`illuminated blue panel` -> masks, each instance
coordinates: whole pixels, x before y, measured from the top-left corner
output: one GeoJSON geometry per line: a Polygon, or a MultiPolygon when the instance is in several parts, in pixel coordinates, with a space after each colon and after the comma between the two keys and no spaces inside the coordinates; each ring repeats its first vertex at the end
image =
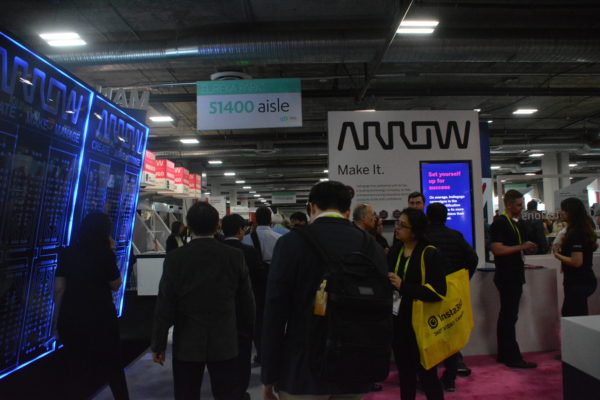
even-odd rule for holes
{"type": "MultiPolygon", "coordinates": [[[[126,279],[131,236],[148,131],[146,127],[92,92],[89,88],[9,37],[0,32],[0,241],[0,290],[0,379],[42,357],[57,348],[51,326],[54,305],[52,301],[53,282],[59,248],[67,245],[85,211],[102,210],[111,214],[115,228],[116,248],[120,271],[126,279]]],[[[115,303],[121,313],[123,291],[115,296],[115,303]]]]}
{"type": "MultiPolygon", "coordinates": [[[[126,280],[129,262],[130,247],[141,176],[148,133],[148,128],[125,113],[117,107],[97,95],[93,101],[81,170],[78,197],[73,220],[74,232],[84,216],[91,211],[101,211],[110,215],[113,225],[113,236],[118,267],[124,280],[126,280]]],[[[122,302],[125,286],[125,282],[119,291],[114,294],[114,300],[120,316],[122,311],[122,302]]]]}
{"type": "Polygon", "coordinates": [[[474,237],[473,192],[472,184],[471,161],[452,161],[446,162],[430,161],[421,161],[420,165],[421,171],[421,189],[425,197],[426,205],[436,202],[444,204],[448,210],[446,225],[450,228],[460,231],[463,235],[466,241],[474,247],[475,246],[474,237]]]}

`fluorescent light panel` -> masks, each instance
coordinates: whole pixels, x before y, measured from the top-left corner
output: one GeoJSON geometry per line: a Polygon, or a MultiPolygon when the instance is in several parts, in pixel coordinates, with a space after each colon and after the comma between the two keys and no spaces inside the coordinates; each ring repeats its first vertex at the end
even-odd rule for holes
{"type": "Polygon", "coordinates": [[[529,109],[525,109],[518,109],[514,111],[513,110],[513,114],[518,115],[529,115],[534,113],[538,111],[538,109],[533,109],[535,108],[529,109]]]}
{"type": "Polygon", "coordinates": [[[321,178],[320,180],[321,182],[328,181],[330,180],[327,178],[321,178]]]}
{"type": "Polygon", "coordinates": [[[576,167],[579,165],[576,163],[573,163],[569,164],[569,167],[576,167]]]}
{"type": "Polygon", "coordinates": [[[440,21],[434,20],[403,20],[400,25],[402,27],[427,27],[434,28],[438,26],[439,22],[440,21]]]}
{"type": "Polygon", "coordinates": [[[209,160],[208,163],[212,165],[218,165],[222,164],[222,161],[220,160],[209,160]]]}
{"type": "Polygon", "coordinates": [[[530,157],[537,158],[545,156],[544,155],[544,153],[533,153],[528,156],[530,157]]]}
{"type": "Polygon", "coordinates": [[[245,180],[236,180],[235,183],[238,184],[244,184],[245,182],[245,180]]]}
{"type": "Polygon", "coordinates": [[[190,138],[186,139],[180,139],[180,142],[184,144],[198,144],[199,142],[199,140],[194,138],[190,138]]]}
{"type": "Polygon", "coordinates": [[[330,170],[327,169],[323,170],[323,173],[329,173],[329,171],[330,170]]]}
{"type": "Polygon", "coordinates": [[[260,196],[260,194],[254,194],[253,197],[259,198],[260,196]]]}
{"type": "Polygon", "coordinates": [[[224,172],[224,176],[234,176],[237,174],[234,172],[224,172]]]}
{"type": "Polygon", "coordinates": [[[56,47],[77,46],[81,46],[87,43],[75,32],[60,32],[58,33],[43,33],[38,35],[43,39],[51,46],[56,47]]]}
{"type": "Polygon", "coordinates": [[[524,175],[529,176],[534,176],[537,174],[533,173],[527,173],[524,175]]]}
{"type": "Polygon", "coordinates": [[[247,190],[253,188],[250,186],[243,186],[243,189],[247,190]]]}
{"type": "Polygon", "coordinates": [[[491,170],[497,170],[501,169],[501,166],[497,165],[493,165],[492,167],[491,165],[491,170]]]}
{"type": "Polygon", "coordinates": [[[171,122],[175,120],[170,116],[153,116],[148,118],[153,122],[171,122]]]}

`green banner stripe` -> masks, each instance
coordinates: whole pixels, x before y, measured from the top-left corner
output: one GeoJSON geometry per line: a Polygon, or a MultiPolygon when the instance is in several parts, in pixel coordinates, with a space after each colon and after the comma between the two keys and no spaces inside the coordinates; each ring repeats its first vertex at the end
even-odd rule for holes
{"type": "Polygon", "coordinates": [[[279,93],[301,93],[301,84],[299,79],[258,79],[256,80],[236,80],[214,81],[201,81],[197,82],[197,96],[225,95],[248,94],[279,93]]]}

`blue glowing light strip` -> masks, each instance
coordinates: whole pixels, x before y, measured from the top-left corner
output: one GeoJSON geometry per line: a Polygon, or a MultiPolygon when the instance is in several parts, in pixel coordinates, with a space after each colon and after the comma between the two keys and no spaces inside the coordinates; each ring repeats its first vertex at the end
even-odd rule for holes
{"type": "Polygon", "coordinates": [[[41,358],[47,355],[56,350],[56,342],[54,342],[51,349],[41,354],[33,359],[28,361],[25,363],[19,365],[13,369],[1,375],[0,376],[0,380],[16,371],[17,371],[36,361],[41,358]]]}
{"type": "Polygon", "coordinates": [[[86,121],[84,129],[78,168],[72,204],[71,208],[69,224],[67,238],[67,246],[70,245],[74,218],[75,208],[77,199],[79,183],[81,178],[81,172],[83,164],[85,149],[85,145],[87,137],[88,130],[91,111],[94,97],[94,93],[90,93],[87,116],[86,117],[86,121]]]}
{"type": "Polygon", "coordinates": [[[143,174],[143,165],[144,165],[146,149],[149,132],[149,128],[144,125],[146,132],[142,154],[141,162],[140,171],[138,179],[138,185],[134,203],[132,219],[131,220],[131,226],[129,238],[129,245],[126,252],[126,266],[123,281],[122,287],[123,293],[120,299],[120,303],[118,306],[118,314],[119,318],[122,314],[122,310],[124,301],[124,296],[126,288],[126,284],[128,272],[130,259],[130,254],[132,247],[132,239],[135,222],[135,215],[137,211],[137,206],[139,199],[139,191],[143,174]]]}

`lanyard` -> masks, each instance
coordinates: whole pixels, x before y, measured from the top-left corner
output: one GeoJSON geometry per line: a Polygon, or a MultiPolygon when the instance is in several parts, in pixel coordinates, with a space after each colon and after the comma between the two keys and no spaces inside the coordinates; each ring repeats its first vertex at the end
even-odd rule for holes
{"type": "MultiPolygon", "coordinates": [[[[404,248],[402,248],[399,253],[396,264],[395,269],[395,273],[398,274],[399,265],[403,254],[404,248]]],[[[406,275],[407,269],[410,259],[410,257],[408,257],[405,263],[403,273],[403,280],[405,280],[406,279],[406,275]]]]}
{"type": "Polygon", "coordinates": [[[505,216],[513,230],[517,233],[518,239],[518,243],[522,245],[522,241],[519,229],[515,226],[512,220],[505,211],[503,214],[505,216]]]}

